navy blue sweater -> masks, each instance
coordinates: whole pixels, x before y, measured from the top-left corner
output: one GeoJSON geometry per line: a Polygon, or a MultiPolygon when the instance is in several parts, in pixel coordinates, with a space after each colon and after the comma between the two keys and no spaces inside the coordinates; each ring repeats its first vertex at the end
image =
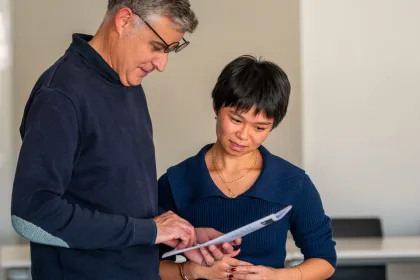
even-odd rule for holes
{"type": "Polygon", "coordinates": [[[72,43],[64,55],[41,76],[34,87],[25,108],[20,130],[23,139],[14,182],[12,200],[12,222],[16,231],[31,242],[32,275],[34,280],[94,280],[118,280],[159,279],[159,247],[155,245],[156,226],[152,218],[158,214],[157,191],[157,180],[151,122],[142,86],[124,87],[120,82],[117,75],[93,48],[87,43],[92,36],[75,34],[72,43]]]}
{"type": "MultiPolygon", "coordinates": [[[[329,217],[325,214],[320,196],[307,174],[301,169],[282,159],[272,154],[263,146],[259,147],[263,160],[263,168],[256,182],[248,191],[234,199],[226,197],[214,183],[207,168],[205,160],[205,154],[212,145],[206,145],[198,154],[170,168],[159,180],[159,205],[166,210],[171,210],[192,223],[196,227],[211,227],[223,232],[228,232],[265,216],[276,212],[289,205],[293,206],[292,210],[281,220],[262,229],[244,237],[241,247],[241,251],[237,258],[254,264],[278,268],[284,268],[286,254],[285,247],[288,230],[292,233],[296,244],[301,250],[305,258],[320,258],[329,262],[332,266],[336,267],[336,258],[335,243],[332,239],[332,231],[329,217]]],[[[170,249],[162,244],[161,253],[170,249]]]]}

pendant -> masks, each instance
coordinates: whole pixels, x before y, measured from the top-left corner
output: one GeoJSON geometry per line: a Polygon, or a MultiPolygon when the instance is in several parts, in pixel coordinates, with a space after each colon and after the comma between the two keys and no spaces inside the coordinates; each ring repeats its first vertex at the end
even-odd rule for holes
{"type": "Polygon", "coordinates": [[[231,192],[229,192],[230,199],[231,198],[235,198],[235,194],[231,192]]]}

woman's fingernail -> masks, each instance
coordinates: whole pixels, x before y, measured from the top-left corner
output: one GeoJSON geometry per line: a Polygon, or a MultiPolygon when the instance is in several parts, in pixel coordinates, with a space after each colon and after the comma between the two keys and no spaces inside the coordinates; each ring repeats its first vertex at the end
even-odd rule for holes
{"type": "Polygon", "coordinates": [[[232,272],[235,272],[236,270],[235,266],[234,268],[233,266],[231,269],[232,272]]]}
{"type": "Polygon", "coordinates": [[[233,275],[229,275],[229,279],[233,279],[233,275]]]}

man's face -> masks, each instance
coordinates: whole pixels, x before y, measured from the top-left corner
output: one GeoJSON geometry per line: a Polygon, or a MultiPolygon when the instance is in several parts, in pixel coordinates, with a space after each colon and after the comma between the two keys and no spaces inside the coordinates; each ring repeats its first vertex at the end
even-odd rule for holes
{"type": "MultiPolygon", "coordinates": [[[[140,85],[144,77],[156,69],[161,72],[164,71],[168,58],[168,53],[164,52],[166,45],[143,21],[141,25],[135,24],[142,20],[139,17],[128,10],[128,14],[124,14],[124,9],[116,15],[117,31],[118,37],[114,42],[111,47],[110,57],[113,69],[117,72],[123,85],[128,86],[135,86],[140,85]]],[[[161,16],[156,16],[150,20],[149,24],[167,44],[180,41],[184,34],[175,29],[172,22],[169,18],[161,16]]]]}

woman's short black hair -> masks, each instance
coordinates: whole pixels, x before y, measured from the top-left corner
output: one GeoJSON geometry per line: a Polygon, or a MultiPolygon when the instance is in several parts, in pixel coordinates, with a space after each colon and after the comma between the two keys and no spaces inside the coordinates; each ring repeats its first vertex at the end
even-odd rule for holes
{"type": "Polygon", "coordinates": [[[244,55],[235,59],[225,66],[218,78],[217,82],[212,92],[213,101],[216,113],[223,107],[234,107],[239,111],[246,112],[255,106],[256,110],[256,114],[263,113],[269,118],[274,120],[273,129],[282,121],[286,114],[288,106],[291,87],[290,83],[286,74],[279,66],[272,62],[268,61],[259,60],[253,56],[248,55],[244,55]]]}

